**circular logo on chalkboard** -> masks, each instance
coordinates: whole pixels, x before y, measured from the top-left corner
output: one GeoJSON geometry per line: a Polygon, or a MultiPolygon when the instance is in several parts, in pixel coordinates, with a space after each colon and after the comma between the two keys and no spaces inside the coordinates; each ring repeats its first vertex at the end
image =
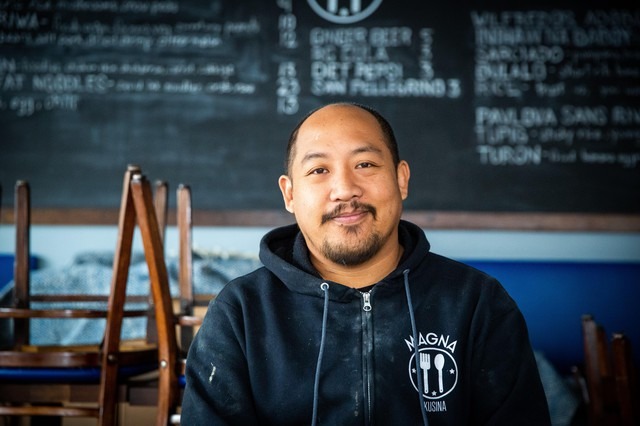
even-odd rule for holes
{"type": "Polygon", "coordinates": [[[360,21],[371,15],[381,4],[383,0],[308,0],[309,5],[321,17],[331,22],[341,24],[348,24],[360,21]]]}

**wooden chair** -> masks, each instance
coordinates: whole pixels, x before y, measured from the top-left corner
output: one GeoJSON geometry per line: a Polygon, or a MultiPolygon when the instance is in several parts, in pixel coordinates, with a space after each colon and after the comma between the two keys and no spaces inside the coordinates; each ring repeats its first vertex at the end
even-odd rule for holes
{"type": "Polygon", "coordinates": [[[196,294],[193,284],[193,274],[192,205],[191,190],[189,186],[181,185],[177,192],[177,221],[179,236],[179,309],[177,317],[180,339],[180,348],[182,360],[182,379],[184,379],[184,362],[194,336],[203,320],[204,312],[198,312],[198,308],[206,308],[211,300],[216,295],[208,294],[196,294]]]}
{"type": "MultiPolygon", "coordinates": [[[[174,317],[177,333],[173,337],[167,334],[159,335],[159,339],[175,339],[177,380],[175,384],[174,392],[177,396],[177,404],[165,404],[169,408],[165,413],[158,411],[158,416],[169,419],[170,424],[180,424],[179,403],[185,383],[184,377],[186,356],[192,340],[203,319],[203,312],[197,312],[199,308],[206,307],[213,295],[196,294],[193,287],[192,214],[191,189],[186,185],[180,185],[177,190],[177,198],[176,221],[178,230],[179,248],[178,273],[179,295],[174,304],[174,317]]],[[[163,398],[162,393],[153,377],[151,380],[144,381],[135,380],[128,383],[128,402],[133,405],[148,405],[158,397],[163,398]]]]}
{"type": "MultiPolygon", "coordinates": [[[[211,300],[216,295],[196,293],[193,282],[193,228],[192,197],[191,188],[187,185],[180,185],[176,192],[177,199],[176,220],[178,231],[179,248],[178,271],[179,295],[174,307],[174,312],[176,328],[177,369],[178,379],[175,390],[178,396],[178,405],[169,410],[168,415],[171,424],[180,424],[179,402],[185,385],[185,377],[186,357],[193,338],[202,323],[206,308],[211,300]]],[[[129,401],[135,405],[145,405],[155,398],[157,390],[154,382],[144,384],[133,383],[128,393],[133,396],[129,401]]]]}
{"type": "Polygon", "coordinates": [[[632,357],[630,343],[627,337],[620,333],[614,333],[611,344],[609,344],[604,328],[596,322],[592,315],[583,315],[582,321],[583,338],[585,355],[585,376],[587,401],[586,402],[589,425],[594,426],[622,425],[627,426],[640,424],[640,400],[638,399],[637,374],[632,357]]]}
{"type": "MultiPolygon", "coordinates": [[[[180,339],[179,379],[180,393],[186,384],[185,373],[187,353],[197,330],[201,326],[204,316],[204,310],[215,295],[207,294],[196,294],[193,284],[193,274],[192,205],[191,190],[189,186],[182,185],[178,188],[177,197],[177,220],[179,236],[179,309],[177,316],[177,322],[180,339]],[[200,308],[203,312],[197,312],[200,308]]],[[[180,413],[175,413],[171,419],[173,424],[180,424],[180,413]]]]}
{"type": "MultiPolygon", "coordinates": [[[[176,404],[175,391],[177,379],[176,370],[172,367],[176,362],[175,331],[161,235],[148,181],[142,176],[138,167],[130,166],[125,174],[118,226],[118,234],[110,292],[105,310],[81,309],[31,309],[31,301],[46,299],[30,295],[28,270],[30,210],[28,185],[24,182],[17,184],[16,223],[15,304],[10,308],[0,308],[0,317],[14,319],[14,339],[12,347],[0,352],[0,416],[67,416],[96,417],[99,425],[114,425],[117,419],[116,410],[119,388],[125,377],[152,370],[158,370],[158,405],[161,412],[169,412],[176,404]],[[151,292],[153,296],[155,321],[159,336],[157,345],[150,345],[146,342],[123,342],[120,337],[123,318],[134,316],[147,316],[147,310],[125,310],[127,281],[136,219],[142,235],[145,257],[149,271],[151,292]],[[39,347],[29,344],[29,319],[36,318],[107,318],[103,339],[100,345],[39,347]]],[[[52,297],[53,301],[96,301],[96,297],[77,295],[58,295],[52,297]]],[[[156,425],[166,425],[168,420],[159,416],[156,425]]]]}

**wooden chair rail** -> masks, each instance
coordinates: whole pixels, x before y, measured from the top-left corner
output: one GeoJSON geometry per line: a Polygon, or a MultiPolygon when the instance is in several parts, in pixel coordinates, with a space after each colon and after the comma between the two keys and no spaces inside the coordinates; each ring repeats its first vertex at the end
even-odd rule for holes
{"type": "MultiPolygon", "coordinates": [[[[107,318],[107,310],[75,309],[33,309],[11,308],[0,308],[0,318],[14,318],[18,319],[41,318],[74,319],[80,318],[93,319],[107,318]]],[[[148,310],[128,310],[124,312],[123,317],[144,317],[148,314],[148,310]]]]}
{"type": "MultiPolygon", "coordinates": [[[[76,294],[32,294],[29,299],[33,302],[50,302],[54,303],[73,302],[108,302],[108,295],[76,294]]],[[[126,297],[126,303],[144,303],[148,302],[148,295],[132,295],[126,297]]]]}
{"type": "Polygon", "coordinates": [[[99,353],[95,353],[80,351],[75,353],[71,352],[50,353],[34,352],[23,352],[16,356],[16,351],[0,351],[0,363],[3,367],[24,368],[32,368],[37,365],[40,368],[50,368],[91,367],[99,366],[100,360],[99,353]]]}
{"type": "MultiPolygon", "coordinates": [[[[45,387],[34,386],[29,383],[14,383],[4,384],[0,389],[0,401],[13,404],[27,399],[36,404],[56,402],[60,404],[67,403],[76,403],[80,404],[93,403],[98,399],[98,388],[93,384],[78,384],[70,388],[67,384],[53,383],[49,384],[45,387]]],[[[119,399],[124,393],[124,386],[119,385],[117,390],[119,399]]],[[[83,408],[92,406],[86,405],[83,408]]]]}
{"type": "Polygon", "coordinates": [[[54,416],[77,417],[97,417],[99,413],[99,409],[89,407],[85,408],[73,407],[53,407],[49,406],[45,407],[32,406],[26,407],[17,407],[0,405],[0,415],[44,416],[54,416]]]}
{"type": "MultiPolygon", "coordinates": [[[[69,368],[74,367],[99,367],[102,352],[98,345],[85,345],[76,347],[62,346],[48,346],[44,347],[38,346],[25,346],[19,354],[14,351],[0,351],[0,365],[7,367],[69,368]]],[[[145,349],[142,342],[136,342],[137,346],[123,347],[119,353],[110,355],[110,361],[123,366],[135,365],[155,358],[157,351],[156,345],[148,345],[145,349]]]]}
{"type": "Polygon", "coordinates": [[[206,307],[215,296],[210,294],[196,294],[192,297],[194,297],[194,305],[197,306],[202,306],[206,307]]]}

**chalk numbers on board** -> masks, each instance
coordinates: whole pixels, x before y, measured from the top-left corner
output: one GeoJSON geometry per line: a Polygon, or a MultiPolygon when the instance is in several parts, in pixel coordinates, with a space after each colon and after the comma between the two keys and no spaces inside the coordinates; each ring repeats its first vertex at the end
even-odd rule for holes
{"type": "Polygon", "coordinates": [[[295,62],[291,61],[287,61],[279,63],[277,85],[277,110],[278,114],[291,115],[299,111],[299,103],[298,98],[300,91],[300,85],[297,76],[297,71],[295,62]]]}
{"type": "MultiPolygon", "coordinates": [[[[300,84],[298,79],[296,63],[293,61],[283,61],[278,64],[277,86],[276,90],[277,98],[277,113],[283,115],[292,115],[298,112],[299,108],[299,104],[300,84]]],[[[298,47],[297,30],[297,18],[292,12],[292,5],[291,0],[278,0],[277,4],[283,10],[278,19],[279,43],[280,47],[286,49],[294,49],[298,47]]]]}

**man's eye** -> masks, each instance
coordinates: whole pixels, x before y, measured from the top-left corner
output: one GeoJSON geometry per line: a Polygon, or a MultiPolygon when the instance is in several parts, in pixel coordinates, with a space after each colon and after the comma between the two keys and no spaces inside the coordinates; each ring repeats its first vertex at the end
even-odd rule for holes
{"type": "Polygon", "coordinates": [[[312,172],[308,173],[312,175],[315,174],[323,174],[327,172],[328,171],[324,168],[317,168],[310,171],[312,172]]]}
{"type": "Polygon", "coordinates": [[[357,165],[357,168],[368,168],[373,167],[375,166],[371,163],[367,162],[362,162],[357,165]]]}

